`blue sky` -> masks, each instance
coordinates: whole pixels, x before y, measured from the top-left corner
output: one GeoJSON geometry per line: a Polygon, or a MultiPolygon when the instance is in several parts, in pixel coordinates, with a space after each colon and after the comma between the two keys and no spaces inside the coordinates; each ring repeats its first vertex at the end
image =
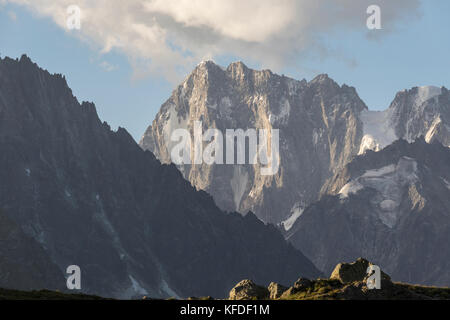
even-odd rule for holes
{"type": "MultiPolygon", "coordinates": [[[[344,83],[354,86],[361,97],[371,109],[383,109],[388,107],[396,92],[414,86],[433,85],[450,87],[450,0],[430,0],[421,2],[418,16],[413,15],[395,26],[395,30],[381,33],[375,40],[369,38],[367,28],[346,28],[337,26],[320,34],[321,44],[329,52],[324,55],[318,49],[304,50],[287,63],[277,68],[277,72],[299,79],[311,79],[320,73],[326,73],[340,84],[344,83]]],[[[160,106],[170,95],[177,82],[157,73],[145,72],[145,76],[135,77],[136,71],[139,67],[130,62],[130,56],[116,49],[103,53],[90,43],[81,40],[59,26],[50,18],[37,14],[28,8],[14,4],[4,4],[0,9],[0,56],[19,57],[25,53],[34,61],[52,73],[61,73],[65,75],[69,85],[79,101],[93,101],[96,105],[101,119],[107,121],[113,128],[124,127],[138,140],[153,119],[160,106]]],[[[236,60],[241,60],[255,68],[265,67],[261,60],[253,59],[235,52],[231,53],[214,51],[214,61],[225,66],[236,60]]]]}

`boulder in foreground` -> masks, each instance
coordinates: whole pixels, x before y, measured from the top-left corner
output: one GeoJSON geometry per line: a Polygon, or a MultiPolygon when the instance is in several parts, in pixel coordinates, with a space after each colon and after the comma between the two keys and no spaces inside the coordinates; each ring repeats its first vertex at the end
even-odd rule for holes
{"type": "MultiPolygon", "coordinates": [[[[339,263],[335,268],[330,277],[330,279],[334,279],[338,280],[343,283],[350,283],[354,282],[363,281],[367,278],[367,271],[368,267],[374,265],[367,260],[363,258],[358,258],[355,262],[351,263],[339,263]]],[[[381,270],[381,279],[383,280],[390,281],[390,276],[385,273],[381,270]]]]}
{"type": "Polygon", "coordinates": [[[269,299],[269,290],[262,286],[256,285],[253,281],[249,280],[243,280],[237,284],[230,292],[229,296],[229,300],[254,300],[254,299],[258,300],[269,299]]]}
{"type": "Polygon", "coordinates": [[[381,270],[381,289],[370,289],[367,285],[368,276],[367,272],[368,266],[374,265],[362,257],[351,263],[341,263],[337,265],[329,279],[321,279],[311,280],[304,278],[299,278],[292,286],[288,288],[276,283],[272,282],[267,289],[256,284],[250,280],[244,280],[238,283],[230,292],[229,300],[262,300],[266,299],[275,300],[450,300],[450,288],[442,288],[421,286],[392,282],[389,276],[381,270]]]}

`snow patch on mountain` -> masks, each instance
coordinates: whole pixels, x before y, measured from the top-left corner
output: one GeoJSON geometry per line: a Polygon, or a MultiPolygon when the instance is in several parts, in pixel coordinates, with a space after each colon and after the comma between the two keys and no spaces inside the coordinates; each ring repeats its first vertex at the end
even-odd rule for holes
{"type": "Polygon", "coordinates": [[[148,293],[148,291],[141,286],[137,280],[130,275],[129,274],[129,278],[131,282],[131,288],[130,288],[134,294],[135,295],[147,295],[148,293]]]}
{"type": "Polygon", "coordinates": [[[361,112],[360,117],[363,124],[363,136],[362,140],[358,154],[364,154],[368,150],[379,151],[390,144],[397,139],[394,128],[390,124],[389,120],[390,116],[389,110],[381,111],[373,111],[365,110],[361,112]]]}
{"type": "Polygon", "coordinates": [[[120,256],[124,255],[122,256],[129,258],[129,255],[124,248],[118,233],[111,222],[108,218],[104,210],[103,204],[100,199],[98,202],[99,208],[93,215],[94,221],[96,221],[111,238],[113,247],[116,249],[120,256]]]}
{"type": "Polygon", "coordinates": [[[305,208],[304,209],[304,204],[302,205],[301,203],[297,202],[294,206],[291,211],[291,215],[285,220],[281,222],[281,226],[287,231],[289,231],[297,220],[302,214],[305,208]]]}
{"type": "Polygon", "coordinates": [[[343,186],[338,194],[339,194],[341,199],[343,199],[348,198],[350,194],[355,194],[357,193],[365,187],[360,183],[357,181],[352,181],[343,186]]]}
{"type": "Polygon", "coordinates": [[[345,199],[351,194],[356,194],[365,187],[375,185],[377,184],[377,182],[381,185],[383,177],[386,177],[395,172],[397,166],[393,165],[389,165],[378,169],[368,170],[361,176],[351,181],[345,185],[339,192],[341,199],[345,199]]]}
{"type": "Polygon", "coordinates": [[[356,194],[361,190],[367,188],[371,188],[377,191],[373,198],[375,204],[378,208],[377,212],[378,216],[382,223],[391,228],[395,225],[399,217],[399,212],[398,208],[402,199],[403,187],[418,181],[417,170],[417,163],[414,159],[406,157],[402,157],[397,164],[392,164],[378,169],[368,170],[362,175],[354,179],[348,183],[340,190],[339,194],[341,199],[348,198],[350,194],[356,194]]]}
{"type": "Polygon", "coordinates": [[[379,169],[375,169],[366,171],[361,177],[364,178],[377,178],[382,177],[395,172],[396,168],[396,166],[392,164],[381,168],[379,169]]]}
{"type": "Polygon", "coordinates": [[[360,149],[358,153],[358,155],[364,154],[367,150],[379,151],[382,149],[380,144],[372,135],[368,134],[367,134],[365,135],[364,135],[361,142],[360,149]]]}
{"type": "MultiPolygon", "coordinates": [[[[368,150],[379,151],[399,138],[395,132],[395,125],[393,125],[393,119],[396,119],[395,110],[389,109],[382,111],[375,111],[365,110],[360,113],[360,118],[363,123],[363,137],[358,154],[363,154],[368,150]]],[[[433,86],[423,86],[417,88],[417,93],[411,105],[413,115],[420,115],[423,113],[424,103],[432,99],[436,99],[442,92],[441,88],[433,86]]],[[[427,142],[431,141],[436,132],[437,128],[441,122],[441,118],[435,118],[427,133],[426,138],[427,142]]],[[[413,120],[415,120],[415,117],[410,117],[407,121],[405,137],[411,144],[418,136],[410,134],[409,129],[413,120]]],[[[433,119],[429,119],[430,123],[433,119]]]]}
{"type": "Polygon", "coordinates": [[[161,280],[160,289],[161,291],[171,297],[178,298],[180,298],[178,294],[172,289],[171,289],[167,283],[164,279],[161,280]]]}
{"type": "Polygon", "coordinates": [[[450,191],[450,182],[448,181],[444,178],[442,178],[442,179],[446,185],[446,186],[450,191]]]}

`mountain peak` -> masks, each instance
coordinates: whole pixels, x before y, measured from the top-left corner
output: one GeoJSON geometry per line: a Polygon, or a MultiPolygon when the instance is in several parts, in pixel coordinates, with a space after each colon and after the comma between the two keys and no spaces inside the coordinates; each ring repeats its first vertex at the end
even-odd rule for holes
{"type": "Polygon", "coordinates": [[[19,61],[22,63],[32,63],[32,61],[26,54],[22,54],[22,56],[21,56],[19,61]]]}
{"type": "Polygon", "coordinates": [[[412,97],[415,101],[415,105],[419,106],[425,102],[441,95],[443,92],[444,87],[433,86],[431,85],[427,85],[425,86],[416,86],[409,89],[405,89],[398,92],[394,101],[403,97],[412,97]]]}
{"type": "Polygon", "coordinates": [[[240,77],[239,78],[246,75],[251,69],[249,69],[242,61],[238,61],[230,64],[227,68],[227,72],[232,74],[234,78],[236,75],[240,77]]]}
{"type": "Polygon", "coordinates": [[[337,83],[331,78],[330,78],[328,74],[318,74],[312,81],[311,79],[311,83],[320,83],[318,84],[331,83],[337,85],[337,83]]]}
{"type": "Polygon", "coordinates": [[[250,69],[241,61],[237,61],[230,63],[228,67],[226,68],[228,69],[232,69],[236,68],[241,69],[250,69]]]}
{"type": "MultiPolygon", "coordinates": [[[[248,67],[240,60],[230,64],[225,71],[195,71],[189,79],[179,86],[173,94],[162,107],[151,127],[146,132],[141,142],[143,149],[150,148],[163,163],[171,163],[171,153],[174,145],[169,138],[172,131],[181,128],[192,131],[194,121],[201,121],[204,128],[257,129],[269,130],[282,128],[286,129],[280,139],[280,145],[289,150],[280,157],[280,165],[273,174],[258,178],[263,167],[262,162],[252,166],[235,167],[231,166],[206,174],[208,166],[179,166],[185,178],[198,188],[209,191],[222,209],[226,211],[237,211],[243,214],[250,210],[264,222],[280,223],[291,216],[298,217],[305,203],[309,203],[318,190],[330,167],[341,167],[354,153],[354,149],[360,145],[359,135],[361,130],[359,122],[355,121],[360,111],[367,108],[352,87],[340,86],[326,75],[319,75],[312,84],[273,73],[269,70],[255,70],[248,67]],[[298,165],[288,160],[300,157],[305,150],[314,154],[314,161],[327,170],[318,179],[313,162],[308,163],[308,174],[294,170],[287,174],[285,168],[294,168],[298,165]],[[300,190],[296,190],[299,180],[315,180],[314,186],[302,186],[300,190]],[[296,195],[272,199],[282,188],[288,195],[291,190],[295,190],[296,195]],[[333,133],[337,138],[333,145],[328,138],[328,133],[333,133]],[[233,182],[224,186],[222,182],[231,177],[233,182]],[[331,154],[331,159],[323,156],[323,154],[331,154]],[[263,186],[274,186],[269,188],[263,186]]],[[[205,63],[201,67],[212,69],[215,64],[205,63]]]]}
{"type": "Polygon", "coordinates": [[[420,105],[426,101],[441,95],[442,91],[443,90],[439,87],[433,86],[420,86],[422,87],[413,88],[417,90],[417,101],[420,105]]]}
{"type": "Polygon", "coordinates": [[[200,63],[196,66],[201,68],[204,67],[209,67],[213,66],[217,67],[218,66],[213,60],[207,59],[209,60],[204,60],[200,62],[200,63]]]}
{"type": "Polygon", "coordinates": [[[185,81],[195,75],[200,76],[200,78],[206,77],[209,78],[211,74],[214,74],[223,73],[224,69],[213,61],[214,60],[203,60],[205,61],[200,62],[193,71],[189,74],[185,80],[185,81]]]}

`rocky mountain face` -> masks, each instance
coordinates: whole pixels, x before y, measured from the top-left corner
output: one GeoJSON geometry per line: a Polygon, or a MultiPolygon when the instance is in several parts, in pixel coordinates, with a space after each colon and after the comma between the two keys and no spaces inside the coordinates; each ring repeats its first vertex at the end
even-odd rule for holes
{"type": "MultiPolygon", "coordinates": [[[[200,64],[175,90],[172,95],[162,106],[155,119],[144,135],[140,143],[143,149],[150,150],[164,163],[172,163],[171,154],[176,144],[171,137],[177,129],[185,129],[195,136],[195,122],[201,122],[203,133],[208,129],[217,129],[224,134],[228,130],[279,130],[279,168],[271,175],[262,175],[263,162],[229,165],[196,163],[192,151],[190,162],[178,166],[183,175],[194,186],[211,194],[219,207],[227,211],[254,212],[263,222],[278,223],[285,221],[288,226],[299,216],[306,205],[317,199],[323,183],[358,153],[363,133],[363,125],[359,115],[366,107],[352,87],[340,86],[326,75],[320,75],[310,82],[296,80],[274,74],[270,70],[256,71],[248,68],[241,62],[233,63],[224,69],[209,61],[200,64]]],[[[231,152],[227,147],[223,154],[231,152]]],[[[203,147],[208,144],[203,140],[203,147]]],[[[190,149],[194,149],[193,142],[190,149]]]]}
{"type": "Polygon", "coordinates": [[[293,281],[300,273],[306,276],[316,276],[321,273],[302,254],[287,243],[275,227],[263,224],[252,214],[223,213],[214,203],[213,199],[203,191],[196,191],[182,176],[174,165],[162,165],[151,152],[143,151],[122,127],[115,132],[99,120],[94,105],[86,102],[79,104],[61,75],[51,75],[24,56],[19,60],[0,59],[0,207],[4,213],[0,218],[0,256],[7,258],[0,263],[0,285],[37,288],[66,286],[64,276],[67,265],[80,265],[82,291],[109,297],[128,298],[139,294],[157,297],[200,295],[224,296],[239,279],[251,277],[262,284],[275,278],[281,282],[293,281]],[[23,283],[16,282],[24,272],[24,267],[28,270],[30,280],[23,283]]]}
{"type": "MultiPolygon", "coordinates": [[[[194,138],[196,121],[201,123],[201,132],[214,128],[225,134],[226,130],[251,129],[279,130],[279,167],[274,175],[261,175],[263,163],[226,164],[195,162],[194,140],[189,144],[191,162],[177,165],[184,177],[194,186],[211,194],[219,207],[228,211],[253,212],[263,221],[282,225],[287,231],[301,215],[305,208],[325,194],[329,180],[357,155],[370,150],[378,151],[402,137],[410,142],[423,135],[427,142],[439,141],[446,146],[450,146],[450,97],[447,88],[419,87],[399,92],[389,108],[384,111],[369,111],[354,89],[345,85],[340,86],[326,75],[320,75],[311,81],[299,81],[274,74],[268,70],[258,71],[247,68],[242,62],[233,63],[224,69],[209,61],[200,64],[174,91],[171,97],[164,103],[152,124],[145,133],[140,143],[143,149],[150,150],[164,163],[172,163],[172,152],[178,143],[171,135],[179,129],[186,129],[194,138]]],[[[199,143],[206,147],[210,140],[199,143]]],[[[224,147],[224,154],[231,151],[224,147]]]]}
{"type": "Polygon", "coordinates": [[[396,140],[403,139],[412,142],[417,138],[423,136],[428,143],[438,141],[445,146],[450,146],[450,96],[449,92],[445,87],[441,88],[429,86],[423,87],[416,87],[409,90],[405,90],[398,93],[388,109],[384,111],[372,111],[366,110],[361,113],[361,119],[363,122],[364,134],[359,153],[362,154],[368,149],[378,151],[387,146],[396,140]]]}
{"type": "MultiPolygon", "coordinates": [[[[251,209],[262,221],[278,224],[284,227],[286,237],[312,260],[321,271],[328,273],[340,261],[366,256],[380,264],[398,280],[426,284],[449,285],[450,281],[447,270],[450,262],[445,246],[449,241],[449,169],[448,155],[450,144],[450,92],[444,87],[417,87],[399,92],[387,110],[381,111],[369,111],[352,87],[340,86],[323,74],[310,81],[298,81],[274,74],[268,70],[255,71],[238,62],[224,69],[209,61],[201,63],[173,93],[163,106],[140,142],[141,148],[152,150],[163,163],[172,163],[171,153],[176,144],[171,135],[178,129],[187,129],[192,137],[196,134],[195,122],[201,122],[203,132],[211,127],[224,133],[228,129],[279,129],[279,169],[275,175],[261,175],[263,164],[230,165],[198,163],[177,165],[185,178],[194,186],[211,194],[220,208],[244,213],[251,209]]],[[[195,161],[191,152],[191,163],[195,161]]]]}
{"type": "Polygon", "coordinates": [[[0,210],[0,288],[12,288],[28,291],[41,288],[56,289],[64,289],[65,280],[62,272],[53,262],[44,249],[31,237],[25,234],[20,227],[9,218],[4,212],[0,210]]]}
{"type": "Polygon", "coordinates": [[[388,272],[395,281],[444,286],[450,286],[450,252],[447,247],[450,242],[450,149],[437,141],[430,144],[420,137],[413,144],[400,139],[379,152],[368,151],[363,155],[357,157],[331,179],[324,187],[326,194],[317,202],[308,207],[287,234],[287,238],[308,257],[324,272],[330,272],[338,261],[349,261],[363,255],[388,272]]]}

